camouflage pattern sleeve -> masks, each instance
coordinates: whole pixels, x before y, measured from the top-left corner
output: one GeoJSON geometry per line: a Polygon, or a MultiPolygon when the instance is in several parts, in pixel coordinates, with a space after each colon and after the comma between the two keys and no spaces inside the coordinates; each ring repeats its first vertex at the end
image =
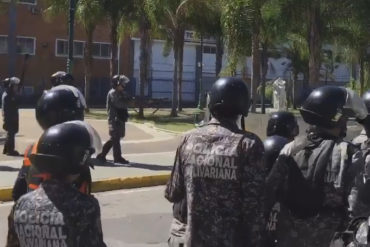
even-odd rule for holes
{"type": "Polygon", "coordinates": [[[264,149],[261,140],[257,137],[251,139],[248,138],[244,140],[243,146],[246,151],[246,162],[248,163],[243,166],[242,178],[243,208],[243,228],[247,231],[246,238],[247,236],[246,242],[249,244],[246,246],[255,246],[253,247],[263,246],[264,233],[265,229],[264,207],[265,195],[265,170],[263,166],[263,157],[264,149]]]}
{"type": "Polygon", "coordinates": [[[266,182],[266,196],[265,215],[267,216],[270,212],[274,204],[278,201],[279,201],[279,192],[281,188],[281,187],[288,177],[289,170],[288,169],[288,163],[293,162],[294,162],[293,158],[285,154],[280,154],[267,177],[266,182]]]}
{"type": "Polygon", "coordinates": [[[100,207],[98,202],[93,196],[94,202],[94,207],[90,210],[92,210],[91,219],[91,227],[87,227],[84,233],[81,234],[80,242],[80,246],[102,247],[106,247],[106,245],[103,240],[103,235],[101,221],[100,207]]]}
{"type": "Polygon", "coordinates": [[[18,236],[16,233],[14,223],[14,213],[15,205],[14,205],[9,215],[8,220],[8,231],[7,242],[6,247],[20,247],[20,245],[19,241],[18,236]]]}
{"type": "Polygon", "coordinates": [[[165,197],[168,201],[173,202],[178,202],[183,199],[183,198],[185,194],[185,184],[183,170],[181,163],[181,149],[185,141],[184,137],[178,148],[177,149],[174,163],[170,178],[168,182],[167,183],[165,191],[165,197]]]}

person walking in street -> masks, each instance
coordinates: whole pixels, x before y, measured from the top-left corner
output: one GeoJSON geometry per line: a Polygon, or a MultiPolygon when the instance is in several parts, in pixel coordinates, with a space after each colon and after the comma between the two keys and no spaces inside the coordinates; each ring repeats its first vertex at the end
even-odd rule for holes
{"type": "Polygon", "coordinates": [[[105,247],[102,230],[99,202],[92,196],[82,193],[75,188],[73,184],[83,170],[91,165],[91,155],[95,152],[99,151],[96,145],[100,139],[95,136],[91,126],[81,121],[72,121],[56,125],[50,128],[40,137],[30,158],[33,164],[40,171],[49,175],[42,183],[39,188],[22,196],[14,205],[8,219],[9,227],[6,247],[51,246],[80,247],[105,247]]]}
{"type": "Polygon", "coordinates": [[[110,138],[104,145],[101,153],[96,158],[102,162],[106,162],[106,156],[109,151],[113,146],[113,153],[114,163],[123,164],[127,164],[130,162],[122,157],[120,141],[125,135],[125,125],[129,117],[128,110],[128,104],[131,98],[125,90],[126,87],[129,82],[129,80],[126,76],[122,75],[115,75],[112,79],[113,88],[108,92],[106,104],[108,115],[109,132],[110,138]]]}
{"type": "Polygon", "coordinates": [[[172,172],[165,191],[165,196],[171,203],[178,203],[186,198],[187,208],[187,223],[185,237],[185,246],[192,247],[201,247],[205,246],[214,247],[220,246],[225,247],[256,247],[261,246],[265,224],[263,213],[264,203],[264,187],[265,175],[263,167],[263,145],[260,139],[252,133],[244,131],[237,126],[241,117],[247,116],[250,101],[247,86],[241,79],[233,78],[219,78],[211,88],[209,108],[213,118],[209,123],[186,134],[178,147],[172,172]]]}
{"type": "Polygon", "coordinates": [[[3,85],[5,89],[2,96],[2,107],[3,125],[3,129],[7,132],[6,139],[4,145],[3,154],[11,156],[19,156],[19,152],[15,150],[15,136],[19,129],[19,99],[18,92],[19,92],[18,88],[20,83],[20,79],[16,77],[10,77],[12,78],[7,78],[3,81],[3,85]]]}
{"type": "Polygon", "coordinates": [[[361,151],[350,143],[342,141],[346,134],[348,117],[355,117],[363,121],[367,116],[367,110],[359,96],[349,89],[333,86],[326,86],[315,89],[305,101],[300,111],[304,121],[310,125],[306,135],[297,137],[283,148],[267,179],[266,212],[270,214],[272,206],[279,202],[281,209],[279,219],[273,227],[276,231],[277,242],[275,246],[284,247],[328,247],[335,233],[342,231],[350,219],[349,202],[356,178],[362,169],[364,163],[361,151]]]}

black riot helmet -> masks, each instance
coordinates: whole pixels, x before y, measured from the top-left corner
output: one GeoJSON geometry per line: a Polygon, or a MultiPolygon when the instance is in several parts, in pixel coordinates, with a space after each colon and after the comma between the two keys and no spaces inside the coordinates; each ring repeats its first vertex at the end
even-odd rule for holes
{"type": "Polygon", "coordinates": [[[115,88],[120,85],[122,85],[124,87],[130,82],[129,78],[124,75],[114,75],[112,79],[112,87],[115,88]]]}
{"type": "Polygon", "coordinates": [[[58,124],[46,130],[37,142],[35,151],[30,155],[30,159],[33,165],[41,172],[46,172],[57,177],[61,177],[68,175],[79,174],[85,166],[92,165],[91,160],[92,155],[101,152],[101,140],[95,129],[88,124],[82,121],[70,121],[64,123],[58,124]]]}
{"type": "Polygon", "coordinates": [[[45,91],[39,100],[36,107],[36,118],[39,124],[44,130],[56,124],[62,123],[67,121],[76,120],[84,120],[84,110],[86,107],[86,103],[84,97],[80,91],[76,88],[72,86],[64,85],[60,85],[49,90],[45,91]]]}
{"type": "Polygon", "coordinates": [[[208,107],[212,115],[217,118],[219,117],[224,118],[233,118],[238,115],[247,116],[250,103],[250,99],[249,92],[247,86],[244,81],[238,78],[230,77],[226,77],[222,78],[219,78],[213,85],[210,92],[210,101],[208,107]]]}
{"type": "Polygon", "coordinates": [[[369,114],[370,112],[370,90],[366,92],[365,92],[362,97],[363,100],[368,111],[369,114]]]}
{"type": "Polygon", "coordinates": [[[11,78],[7,78],[2,81],[3,87],[6,89],[12,88],[13,86],[21,84],[20,83],[20,79],[16,77],[9,77],[11,78]]]}
{"type": "Polygon", "coordinates": [[[264,152],[265,158],[265,166],[268,171],[270,171],[277,158],[279,154],[282,149],[289,141],[288,139],[281,136],[276,135],[268,137],[263,143],[264,145],[265,154],[264,152]]]}
{"type": "Polygon", "coordinates": [[[74,79],[72,75],[63,71],[57,71],[56,73],[52,74],[50,80],[52,87],[54,87],[60,85],[73,85],[74,81],[74,79]]]}
{"type": "Polygon", "coordinates": [[[279,135],[280,136],[290,139],[294,139],[294,137],[298,135],[299,131],[299,129],[296,118],[295,117],[292,113],[288,112],[276,112],[272,114],[268,122],[267,131],[267,136],[279,135]]]}
{"type": "Polygon", "coordinates": [[[305,122],[314,125],[325,128],[332,128],[337,127],[343,116],[350,117],[355,117],[358,119],[365,119],[367,115],[367,110],[365,105],[359,96],[351,90],[345,88],[334,86],[323,86],[325,87],[320,87],[311,92],[300,110],[302,116],[305,122]]]}

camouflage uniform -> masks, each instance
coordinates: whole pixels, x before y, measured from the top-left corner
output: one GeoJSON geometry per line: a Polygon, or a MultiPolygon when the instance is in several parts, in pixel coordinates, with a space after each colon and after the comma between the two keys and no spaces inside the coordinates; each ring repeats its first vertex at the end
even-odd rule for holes
{"type": "Polygon", "coordinates": [[[329,139],[325,137],[320,138],[313,131],[307,136],[298,137],[292,142],[286,145],[281,152],[279,157],[267,179],[267,208],[271,208],[276,202],[280,202],[280,212],[279,219],[276,226],[277,236],[277,246],[290,247],[328,247],[335,232],[340,231],[347,225],[349,219],[348,210],[348,199],[351,193],[351,189],[355,186],[355,178],[363,165],[363,161],[362,156],[358,149],[354,148],[351,144],[338,140],[329,139]],[[307,184],[316,183],[316,178],[320,185],[320,198],[319,203],[313,202],[309,205],[315,205],[318,207],[314,210],[307,206],[306,211],[296,211],[292,206],[291,201],[302,201],[301,204],[307,205],[314,199],[318,199],[302,189],[301,184],[307,184]],[[291,172],[294,170],[302,174],[305,182],[301,183],[296,180],[299,174],[291,172]],[[304,161],[298,157],[304,157],[304,161]]]}
{"type": "Polygon", "coordinates": [[[264,182],[265,178],[263,167],[263,144],[256,135],[238,129],[236,123],[221,123],[213,118],[210,123],[185,135],[183,140],[178,148],[173,170],[165,191],[165,197],[172,202],[180,202],[186,195],[187,201],[187,213],[186,246],[194,246],[198,247],[207,246],[215,247],[220,246],[250,246],[257,247],[261,245],[262,235],[264,224],[263,210],[264,202],[264,182]]]}
{"type": "Polygon", "coordinates": [[[114,159],[119,159],[121,156],[121,152],[120,139],[125,136],[125,123],[128,119],[129,115],[128,114],[128,103],[130,99],[129,95],[123,91],[121,92],[112,88],[108,93],[106,105],[108,113],[108,119],[110,139],[104,144],[103,151],[104,157],[109,151],[113,145],[113,153],[114,159]]]}
{"type": "Polygon", "coordinates": [[[350,199],[354,201],[353,209],[352,207],[352,213],[354,217],[361,216],[366,216],[366,217],[370,216],[370,201],[369,199],[370,185],[370,140],[367,136],[365,130],[363,130],[360,135],[355,138],[352,142],[355,145],[359,146],[363,154],[365,162],[364,169],[361,173],[356,180],[357,186],[352,190],[353,197],[350,199]]]}
{"type": "Polygon", "coordinates": [[[44,246],[64,246],[83,247],[88,246],[105,247],[103,240],[100,215],[100,209],[98,201],[91,196],[86,195],[79,192],[69,184],[54,180],[46,180],[38,189],[23,196],[16,202],[9,217],[9,230],[8,234],[7,247],[44,246]]]}

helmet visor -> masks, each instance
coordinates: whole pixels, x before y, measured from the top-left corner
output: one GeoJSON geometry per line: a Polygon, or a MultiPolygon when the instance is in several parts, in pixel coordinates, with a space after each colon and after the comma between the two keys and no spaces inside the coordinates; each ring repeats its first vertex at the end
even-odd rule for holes
{"type": "Polygon", "coordinates": [[[346,102],[343,108],[343,113],[348,117],[354,117],[361,120],[365,119],[367,117],[368,113],[367,109],[365,104],[358,94],[353,91],[354,90],[346,89],[347,93],[347,97],[346,102]]]}

